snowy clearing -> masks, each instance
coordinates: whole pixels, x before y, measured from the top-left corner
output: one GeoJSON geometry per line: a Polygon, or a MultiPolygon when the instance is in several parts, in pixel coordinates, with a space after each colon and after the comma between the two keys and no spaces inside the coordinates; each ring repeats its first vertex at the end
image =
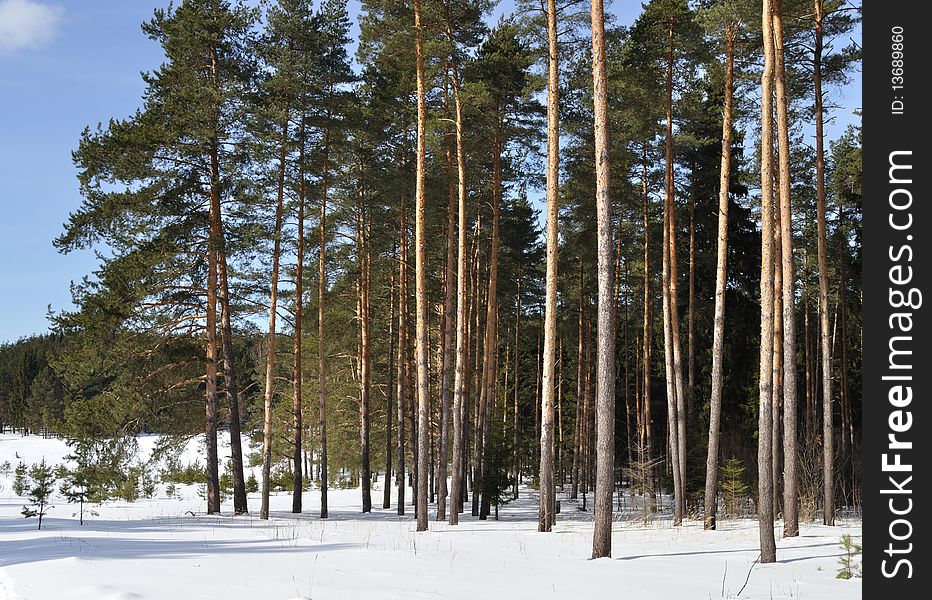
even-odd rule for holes
{"type": "MultiPolygon", "coordinates": [[[[634,519],[616,522],[613,537],[613,559],[587,560],[591,551],[592,518],[559,493],[563,508],[552,534],[537,533],[536,493],[523,488],[519,500],[502,508],[500,521],[479,521],[466,513],[457,527],[431,521],[429,532],[416,534],[412,506],[405,517],[398,517],[395,508],[360,514],[360,490],[330,490],[330,519],[319,520],[319,492],[306,492],[304,515],[290,514],[291,495],[282,493],[272,497],[273,518],[266,522],[252,516],[204,516],[205,505],[194,486],[181,486],[177,497],[167,498],[160,484],[155,498],[131,503],[115,501],[88,507],[96,513],[79,526],[76,508],[58,497],[38,532],[36,520],[21,517],[24,499],[12,495],[12,473],[0,475],[0,599],[46,600],[66,598],[102,600],[222,598],[226,600],[357,599],[504,599],[577,598],[597,595],[638,599],[790,598],[804,600],[861,598],[861,580],[836,580],[841,535],[848,533],[860,543],[861,522],[839,520],[839,527],[802,524],[799,538],[777,541],[777,564],[753,565],[759,552],[756,520],[724,521],[717,532],[703,532],[701,521],[691,520],[675,529],[661,516],[647,526],[634,519]]],[[[62,441],[5,434],[0,437],[0,463],[37,462],[43,457],[57,465],[69,451],[62,441]]],[[[142,454],[151,449],[155,436],[140,439],[142,454]]],[[[258,513],[258,494],[250,494],[250,509],[258,513]]],[[[186,452],[193,461],[198,449],[193,442],[186,452]]],[[[380,508],[382,494],[373,492],[373,502],[380,508]]]]}

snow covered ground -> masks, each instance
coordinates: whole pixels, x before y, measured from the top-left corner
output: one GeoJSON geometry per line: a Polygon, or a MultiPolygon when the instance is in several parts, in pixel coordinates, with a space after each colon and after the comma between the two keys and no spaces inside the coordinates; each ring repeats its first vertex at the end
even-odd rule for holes
{"type": "MultiPolygon", "coordinates": [[[[431,521],[429,532],[416,533],[411,506],[406,517],[398,517],[395,508],[360,514],[360,490],[331,490],[329,520],[319,520],[319,493],[311,490],[304,497],[305,515],[292,515],[288,493],[272,497],[273,518],[265,522],[253,516],[232,517],[225,502],[223,516],[204,516],[205,505],[194,486],[179,486],[179,497],[167,498],[161,485],[155,499],[129,503],[117,501],[91,507],[97,514],[79,525],[75,507],[58,498],[39,532],[35,520],[20,515],[25,500],[12,495],[12,473],[0,476],[0,599],[77,599],[100,600],[221,598],[225,600],[356,599],[523,599],[599,597],[641,599],[791,598],[805,600],[862,598],[860,580],[836,580],[841,535],[848,532],[860,543],[860,521],[840,521],[838,527],[803,524],[799,538],[777,541],[778,563],[755,566],[758,551],[757,523],[751,520],[725,521],[717,532],[703,532],[701,522],[689,521],[675,529],[662,517],[646,526],[634,519],[615,523],[612,559],[588,560],[591,550],[591,517],[561,495],[563,509],[552,534],[538,534],[535,492],[523,489],[521,499],[502,508],[501,521],[479,521],[466,514],[456,528],[431,521]]],[[[68,450],[62,441],[0,434],[0,463],[37,462],[44,456],[50,463],[61,463],[68,450]]],[[[155,437],[140,439],[142,454],[151,450],[155,437]]],[[[259,495],[251,494],[250,509],[258,513],[259,495]]],[[[185,452],[192,460],[198,453],[194,441],[185,452]]],[[[373,503],[380,508],[382,493],[373,491],[373,503]]]]}

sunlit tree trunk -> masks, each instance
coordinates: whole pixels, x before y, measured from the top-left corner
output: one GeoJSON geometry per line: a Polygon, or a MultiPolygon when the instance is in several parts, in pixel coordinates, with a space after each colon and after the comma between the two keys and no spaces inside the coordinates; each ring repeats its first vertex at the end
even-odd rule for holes
{"type": "Polygon", "coordinates": [[[276,338],[278,287],[281,251],[281,238],[283,218],[283,207],[288,139],[288,117],[283,120],[281,147],[279,161],[277,201],[276,205],[270,292],[269,327],[264,396],[263,445],[263,458],[260,519],[269,518],[269,505],[272,450],[272,404],[274,389],[274,375],[276,358],[276,338]]]}
{"type": "Polygon", "coordinates": [[[736,25],[729,21],[725,30],[726,54],[721,161],[720,174],[715,300],[714,307],[710,415],[704,501],[704,529],[716,529],[717,496],[722,398],[722,388],[725,312],[725,294],[727,281],[728,231],[729,195],[731,166],[731,147],[732,143],[734,51],[736,34],[736,25]]]}
{"type": "Polygon", "coordinates": [[[362,498],[362,513],[371,512],[371,469],[369,444],[370,440],[370,416],[369,412],[370,396],[370,359],[369,276],[370,270],[368,258],[367,228],[364,201],[364,191],[361,186],[359,192],[359,204],[357,210],[357,243],[358,289],[359,354],[358,358],[359,372],[359,391],[360,445],[360,483],[362,498]]]}
{"type": "Polygon", "coordinates": [[[408,313],[408,230],[406,196],[402,189],[401,199],[399,238],[399,305],[398,328],[397,371],[397,459],[398,463],[396,471],[397,499],[397,511],[399,515],[405,515],[405,493],[406,487],[405,474],[405,440],[406,402],[410,392],[406,368],[408,351],[407,327],[408,313]]]}
{"type": "Polygon", "coordinates": [[[664,219],[663,268],[664,281],[665,353],[667,368],[668,421],[670,452],[674,482],[674,525],[681,525],[685,506],[685,406],[679,326],[676,243],[676,209],[674,197],[673,133],[672,121],[673,99],[674,25],[672,20],[668,26],[668,47],[666,59],[667,72],[666,87],[666,135],[665,146],[666,158],[664,219]]]}
{"type": "MultiPolygon", "coordinates": [[[[444,299],[442,313],[441,391],[440,408],[439,454],[437,464],[437,508],[436,521],[446,521],[447,483],[447,466],[449,454],[449,423],[451,407],[451,397],[455,388],[454,361],[455,297],[456,273],[456,194],[453,181],[453,162],[451,144],[448,135],[445,150],[448,194],[447,215],[447,241],[446,263],[444,273],[444,299]]],[[[445,104],[445,113],[449,116],[449,93],[444,96],[445,104]]],[[[448,35],[451,33],[448,20],[448,35]]]]}
{"type": "Polygon", "coordinates": [[[494,401],[497,380],[498,332],[497,288],[499,247],[501,155],[500,139],[496,133],[496,138],[493,142],[492,167],[492,205],[493,211],[486,305],[486,317],[483,344],[483,361],[478,410],[476,446],[476,453],[479,478],[480,503],[478,516],[484,520],[490,512],[490,500],[487,491],[481,483],[489,473],[489,449],[491,431],[490,422],[491,407],[494,401]]]}
{"type": "Polygon", "coordinates": [[[295,281],[294,315],[293,362],[292,448],[293,480],[293,500],[292,513],[302,513],[303,476],[302,465],[303,434],[302,411],[303,371],[302,351],[303,347],[303,275],[304,259],[306,184],[305,168],[306,124],[306,116],[302,115],[300,129],[299,164],[299,182],[297,228],[297,243],[295,281]]]}
{"type": "Polygon", "coordinates": [[[813,75],[815,102],[816,158],[817,226],[817,239],[819,282],[819,314],[821,347],[823,426],[822,431],[823,457],[823,525],[834,525],[834,488],[835,484],[832,379],[832,361],[829,322],[828,277],[826,227],[825,171],[824,148],[822,78],[823,27],[824,11],[823,0],[815,0],[815,41],[813,75]]]}
{"type": "Polygon", "coordinates": [[[415,212],[416,288],[416,348],[418,401],[417,406],[417,486],[416,497],[417,531],[426,531],[428,526],[427,506],[429,419],[428,358],[427,310],[426,283],[425,195],[426,157],[426,103],[424,41],[421,0],[414,0],[417,95],[417,131],[415,212]]]}
{"type": "Polygon", "coordinates": [[[602,0],[592,0],[593,79],[594,93],[594,135],[595,141],[598,280],[596,392],[596,475],[594,501],[594,515],[593,558],[611,557],[612,516],[614,487],[615,411],[615,358],[614,289],[613,280],[614,246],[612,238],[612,209],[610,191],[610,172],[607,113],[607,80],[605,58],[604,17],[602,0]]]}
{"type": "Polygon", "coordinates": [[[396,316],[395,299],[395,272],[393,266],[389,271],[389,299],[388,342],[388,353],[387,384],[385,396],[386,429],[385,446],[385,471],[383,487],[383,509],[389,509],[391,504],[391,493],[392,489],[391,478],[393,467],[392,459],[393,433],[392,419],[395,376],[395,348],[394,329],[396,316]]]}
{"type": "Polygon", "coordinates": [[[774,27],[777,117],[779,152],[779,205],[781,236],[781,255],[777,257],[782,271],[782,289],[777,288],[776,293],[782,295],[783,348],[782,352],[783,430],[783,493],[784,537],[799,536],[798,517],[797,465],[797,377],[796,354],[795,280],[792,213],[788,102],[785,67],[782,15],[782,0],[774,0],[774,27]]]}
{"type": "Polygon", "coordinates": [[[761,275],[761,319],[759,397],[758,458],[758,518],[760,538],[761,563],[776,562],[774,531],[773,485],[771,468],[772,454],[771,446],[773,378],[774,300],[774,217],[772,164],[774,55],[771,8],[771,0],[763,0],[762,23],[765,62],[761,80],[762,84],[761,173],[761,220],[762,224],[761,275]]]}
{"type": "Polygon", "coordinates": [[[329,163],[330,131],[328,127],[325,132],[324,147],[324,166],[322,178],[322,186],[321,207],[319,228],[318,297],[318,422],[320,445],[320,460],[318,470],[321,492],[321,518],[328,518],[328,492],[329,484],[326,409],[327,379],[325,341],[326,279],[326,250],[327,206],[329,190],[329,163]]]}
{"type": "Polygon", "coordinates": [[[546,286],[543,361],[541,379],[540,491],[538,530],[544,532],[550,532],[554,521],[553,507],[554,503],[553,424],[554,389],[554,362],[556,345],[558,234],[559,182],[559,62],[557,32],[557,14],[555,0],[547,0],[548,72],[547,97],[547,154],[546,177],[546,286]]]}
{"type": "MultiPolygon", "coordinates": [[[[642,176],[643,228],[644,232],[643,251],[643,321],[642,344],[642,374],[641,411],[639,418],[641,425],[639,432],[640,463],[646,465],[651,465],[652,449],[651,380],[652,328],[653,316],[651,311],[650,258],[650,234],[649,201],[647,182],[647,149],[645,143],[642,147],[642,176]]],[[[648,495],[652,494],[653,468],[649,467],[645,477],[645,483],[649,486],[648,495]]]]}
{"type": "Polygon", "coordinates": [[[456,324],[454,383],[453,396],[454,400],[453,415],[453,471],[451,497],[450,524],[456,526],[462,507],[462,495],[465,491],[464,476],[466,469],[466,442],[465,427],[466,403],[468,392],[468,362],[467,299],[466,295],[467,279],[467,230],[465,166],[465,158],[459,76],[456,62],[451,63],[451,78],[455,111],[456,154],[457,166],[457,200],[458,214],[457,225],[458,237],[457,241],[456,292],[456,324]]]}

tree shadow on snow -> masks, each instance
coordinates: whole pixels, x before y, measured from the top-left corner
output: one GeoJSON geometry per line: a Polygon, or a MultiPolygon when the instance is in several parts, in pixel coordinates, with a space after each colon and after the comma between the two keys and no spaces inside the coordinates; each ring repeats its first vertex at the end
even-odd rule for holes
{"type": "Polygon", "coordinates": [[[207,541],[203,540],[161,540],[108,537],[88,537],[54,536],[18,541],[11,541],[4,544],[0,566],[5,566],[70,558],[89,560],[112,559],[164,559],[193,558],[220,555],[282,553],[294,554],[298,553],[313,554],[321,552],[343,550],[360,547],[357,543],[321,543],[297,546],[291,543],[298,540],[283,539],[237,540],[207,541]]]}

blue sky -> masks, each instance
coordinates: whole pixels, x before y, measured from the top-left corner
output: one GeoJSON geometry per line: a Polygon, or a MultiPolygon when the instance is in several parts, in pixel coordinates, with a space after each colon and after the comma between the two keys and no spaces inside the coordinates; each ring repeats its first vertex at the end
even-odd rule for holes
{"type": "MultiPolygon", "coordinates": [[[[0,0],[0,258],[0,342],[47,331],[47,306],[57,310],[70,306],[69,282],[91,272],[97,263],[92,251],[60,256],[50,242],[60,233],[69,213],[81,205],[71,155],[83,128],[116,117],[125,117],[139,107],[143,86],[139,73],[157,67],[162,57],[159,47],[140,33],[140,24],[150,18],[154,8],[167,6],[168,0],[0,0]]],[[[860,73],[849,87],[834,94],[834,100],[847,107],[860,107],[860,73]]],[[[616,0],[611,10],[626,25],[640,12],[640,1],[616,0]]],[[[828,138],[835,138],[849,121],[848,109],[828,129],[828,138]]],[[[494,15],[510,12],[512,0],[504,0],[494,15]]],[[[351,12],[355,15],[359,2],[351,0],[351,12]]]]}

